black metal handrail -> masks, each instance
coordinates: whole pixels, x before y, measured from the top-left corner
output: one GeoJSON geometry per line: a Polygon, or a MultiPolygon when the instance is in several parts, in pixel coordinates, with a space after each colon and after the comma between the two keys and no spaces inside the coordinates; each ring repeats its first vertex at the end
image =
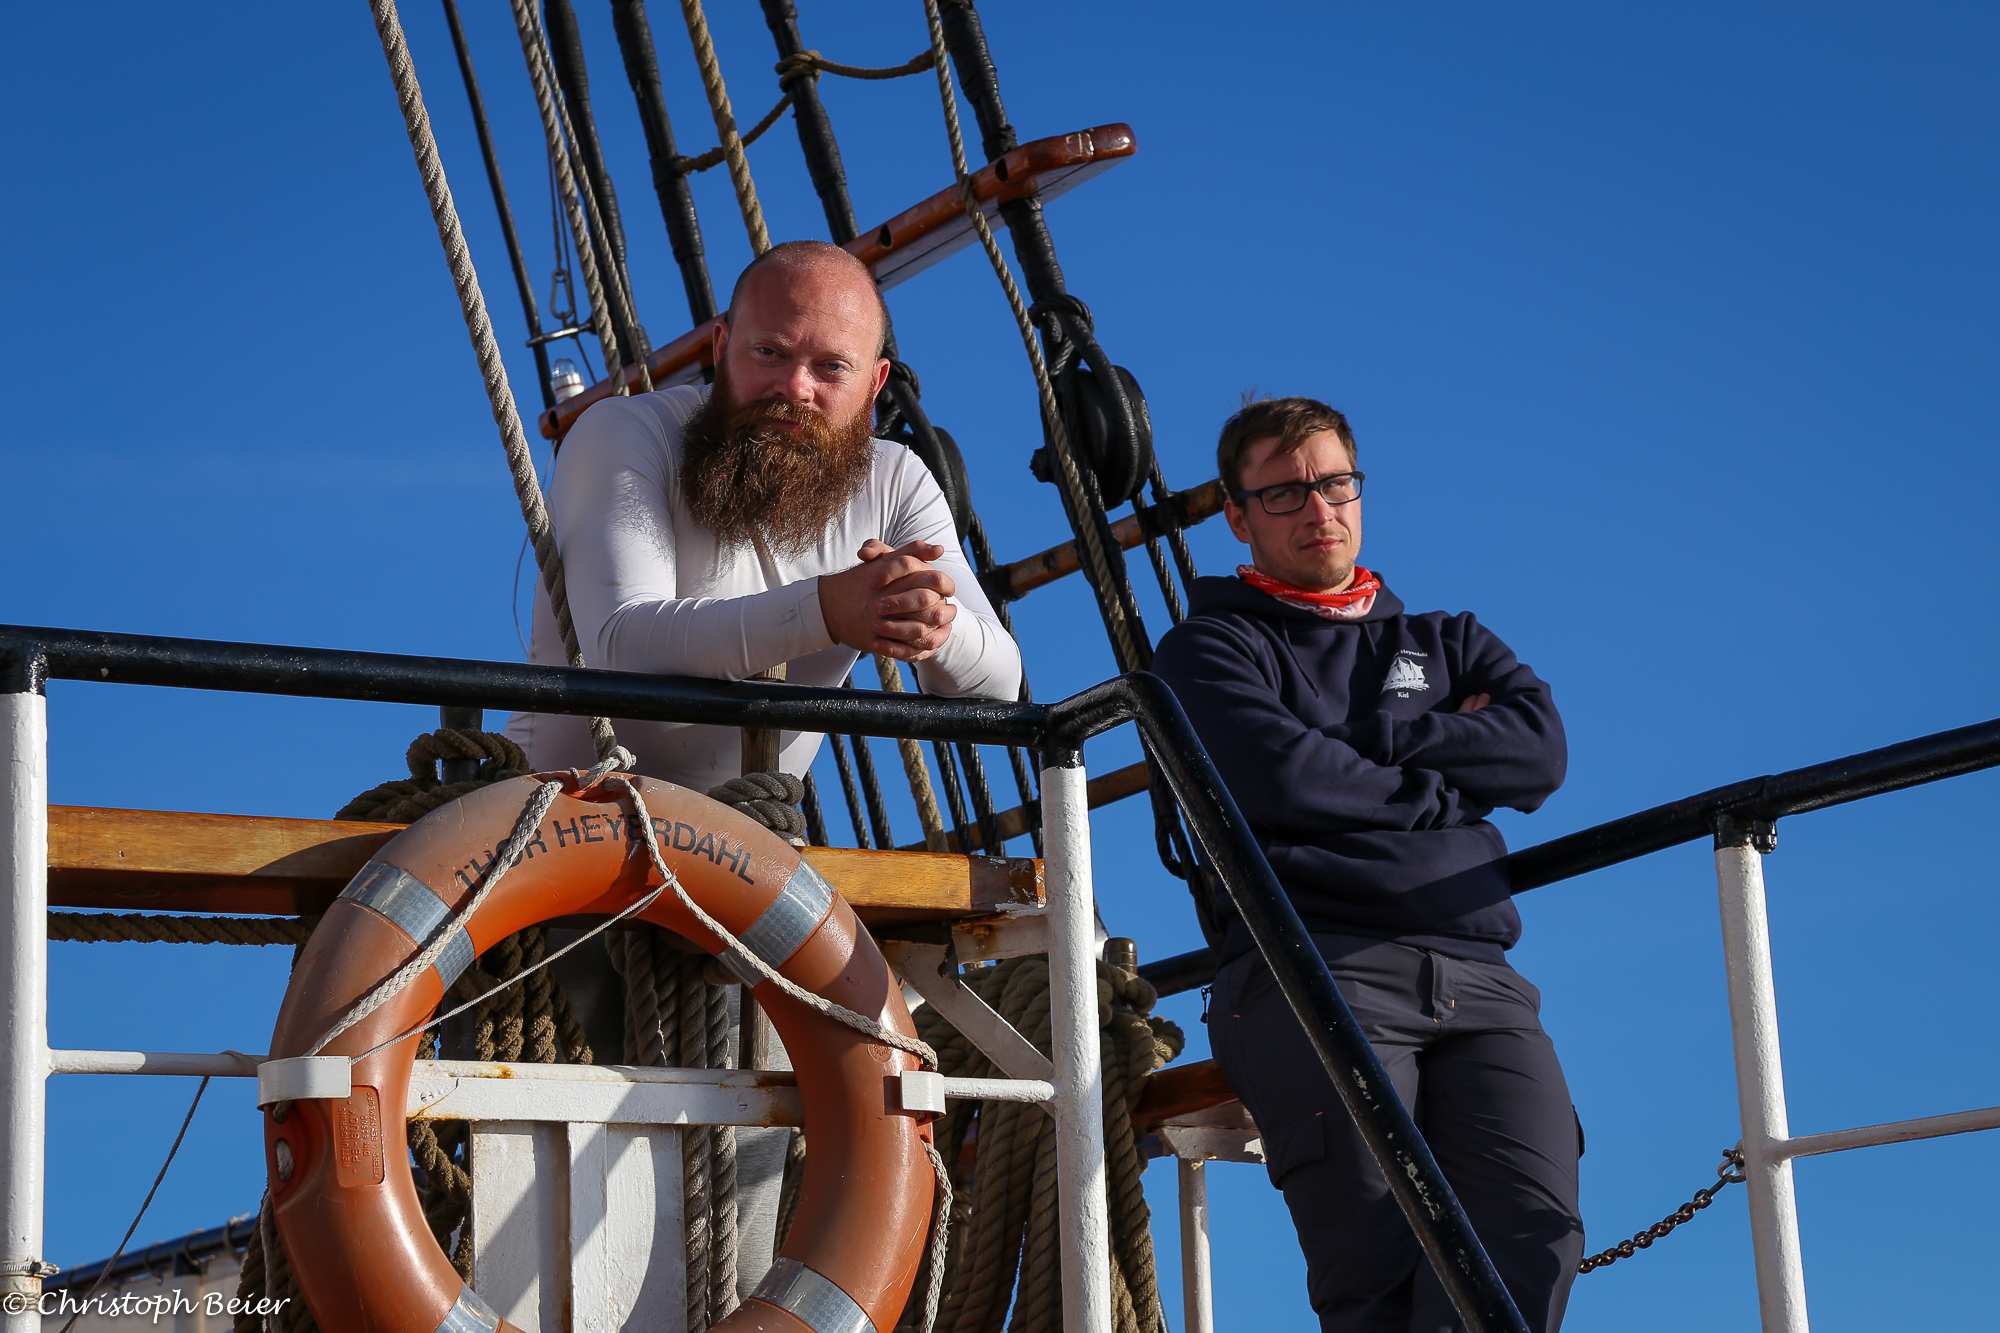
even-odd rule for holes
{"type": "MultiPolygon", "coordinates": [[[[1718,820],[1773,823],[1782,818],[2000,766],[2000,718],[1777,774],[1747,779],[1616,819],[1515,852],[1499,862],[1515,895],[1713,835],[1718,820]]],[[[1213,951],[1203,949],[1153,960],[1138,970],[1164,996],[1208,985],[1217,971],[1213,951]]]]}
{"type": "Polygon", "coordinates": [[[408,656],[0,626],[0,692],[41,691],[47,678],[430,705],[466,705],[665,721],[787,728],[1019,746],[1041,751],[1047,765],[1076,765],[1085,740],[1130,720],[1138,723],[1163,777],[1218,878],[1234,901],[1465,1324],[1479,1333],[1527,1333],[1525,1325],[1453,1193],[1174,695],[1162,680],[1144,672],[1121,676],[1054,704],[1003,703],[408,656]]]}

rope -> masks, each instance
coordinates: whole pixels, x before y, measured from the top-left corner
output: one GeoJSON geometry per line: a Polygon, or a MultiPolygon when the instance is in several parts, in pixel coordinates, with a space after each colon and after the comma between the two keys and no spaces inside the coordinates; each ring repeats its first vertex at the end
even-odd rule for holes
{"type": "Polygon", "coordinates": [[[48,916],[48,939],[63,942],[154,942],[243,945],[299,945],[305,943],[320,918],[316,916],[293,918],[260,918],[49,911],[48,916]]]}
{"type": "Polygon", "coordinates": [[[383,783],[356,797],[334,815],[337,820],[411,824],[432,810],[484,786],[531,772],[530,763],[518,745],[503,734],[469,729],[442,729],[416,737],[405,755],[411,778],[383,783]],[[443,759],[480,759],[477,777],[467,782],[446,784],[439,781],[437,761],[443,759]]]}
{"type": "Polygon", "coordinates": [[[1032,319],[974,193],[967,162],[937,0],[924,0],[934,61],[953,162],[965,211],[985,250],[1014,314],[1037,385],[1043,420],[1065,496],[1076,518],[1080,540],[1101,594],[1101,604],[1123,669],[1135,669],[1143,660],[1135,647],[1131,627],[1118,600],[1109,562],[1061,415],[1053,383],[1034,331],[1032,319]]]}
{"type": "Polygon", "coordinates": [[[764,772],[733,778],[708,791],[708,797],[743,813],[785,838],[795,847],[805,846],[806,823],[799,806],[805,795],[804,783],[798,778],[785,772],[764,772]]]}
{"type": "MultiPolygon", "coordinates": [[[[459,297],[468,332],[480,365],[494,419],[499,428],[518,499],[569,664],[576,668],[584,665],[566,594],[562,566],[529,447],[424,105],[422,92],[393,0],[369,0],[426,193],[459,297]]],[[[589,726],[598,755],[613,751],[616,741],[608,719],[592,718],[589,726]]],[[[528,0],[514,0],[517,14],[528,0]]]]}
{"type": "MultiPolygon", "coordinates": [[[[704,172],[723,162],[726,157],[725,148],[719,145],[698,155],[677,157],[672,164],[672,169],[683,175],[704,172]]],[[[740,141],[745,148],[752,144],[774,125],[793,100],[788,92],[740,141]]]]}
{"type": "MultiPolygon", "coordinates": [[[[937,853],[948,850],[942,816],[920,744],[913,739],[897,738],[897,745],[925,835],[926,850],[937,853]]],[[[874,661],[883,689],[888,692],[901,694],[907,692],[895,660],[884,655],[875,655],[874,661]]]]}
{"type": "MultiPolygon", "coordinates": [[[[721,149],[728,162],[732,180],[753,252],[760,256],[772,247],[748,165],[703,9],[700,0],[681,0],[681,5],[719,137],[721,149]]],[[[527,0],[515,0],[517,7],[527,0]]]]}
{"type": "Polygon", "coordinates": [[[861,80],[889,80],[916,74],[933,68],[938,58],[935,50],[926,50],[902,65],[891,67],[860,67],[836,63],[825,59],[817,50],[807,50],[781,59],[774,68],[782,88],[801,78],[815,79],[820,72],[861,80]]]}

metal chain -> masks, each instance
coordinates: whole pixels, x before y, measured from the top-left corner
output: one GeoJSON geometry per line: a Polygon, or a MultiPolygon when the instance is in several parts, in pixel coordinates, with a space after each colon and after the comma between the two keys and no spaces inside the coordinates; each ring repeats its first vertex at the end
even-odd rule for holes
{"type": "Polygon", "coordinates": [[[1578,1270],[1581,1275],[1608,1266],[1651,1245],[1694,1217],[1697,1212],[1708,1207],[1715,1197],[1726,1185],[1745,1182],[1743,1171],[1744,1158],[1740,1148],[1731,1148],[1724,1153],[1723,1160],[1717,1169],[1717,1184],[1696,1191],[1692,1199],[1658,1223],[1611,1248],[1582,1260],[1578,1270]]]}

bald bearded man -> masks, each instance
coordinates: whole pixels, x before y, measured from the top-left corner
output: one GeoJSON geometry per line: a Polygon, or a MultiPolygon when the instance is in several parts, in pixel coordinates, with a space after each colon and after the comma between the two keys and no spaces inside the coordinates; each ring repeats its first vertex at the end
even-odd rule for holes
{"type": "MultiPolygon", "coordinates": [[[[888,317],[870,270],[846,251],[820,241],[776,245],[743,271],[714,340],[715,383],[603,400],[584,413],[564,441],[553,472],[550,506],[579,644],[590,667],[741,680],[783,663],[790,682],[838,687],[862,652],[911,662],[924,691],[942,696],[1016,698],[1021,678],[1020,656],[966,562],[943,493],[918,459],[900,445],[872,438],[873,404],[890,370],[882,353],[888,317]]],[[[639,771],[702,792],[740,773],[740,733],[728,727],[613,720],[639,771]]],[[[583,718],[517,713],[507,728],[538,771],[587,765],[595,760],[583,718]]],[[[537,589],[530,659],[560,666],[566,661],[544,591],[537,589]]],[[[783,732],[779,768],[804,775],[822,738],[816,733],[783,732]]]]}

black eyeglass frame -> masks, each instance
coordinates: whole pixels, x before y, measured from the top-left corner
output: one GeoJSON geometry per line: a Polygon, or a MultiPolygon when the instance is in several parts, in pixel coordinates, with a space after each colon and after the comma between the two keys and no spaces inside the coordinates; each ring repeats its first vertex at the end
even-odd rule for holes
{"type": "Polygon", "coordinates": [[[1271,509],[1266,498],[1270,492],[1291,487],[1300,487],[1310,492],[1317,492],[1331,508],[1358,500],[1361,496],[1366,473],[1358,470],[1330,474],[1307,482],[1295,481],[1279,483],[1253,490],[1231,490],[1229,496],[1243,506],[1254,497],[1267,514],[1279,516],[1297,512],[1305,507],[1306,502],[1303,497],[1297,507],[1280,511],[1271,509]],[[1324,488],[1328,483],[1352,479],[1355,494],[1341,500],[1335,500],[1326,494],[1324,488]]]}

